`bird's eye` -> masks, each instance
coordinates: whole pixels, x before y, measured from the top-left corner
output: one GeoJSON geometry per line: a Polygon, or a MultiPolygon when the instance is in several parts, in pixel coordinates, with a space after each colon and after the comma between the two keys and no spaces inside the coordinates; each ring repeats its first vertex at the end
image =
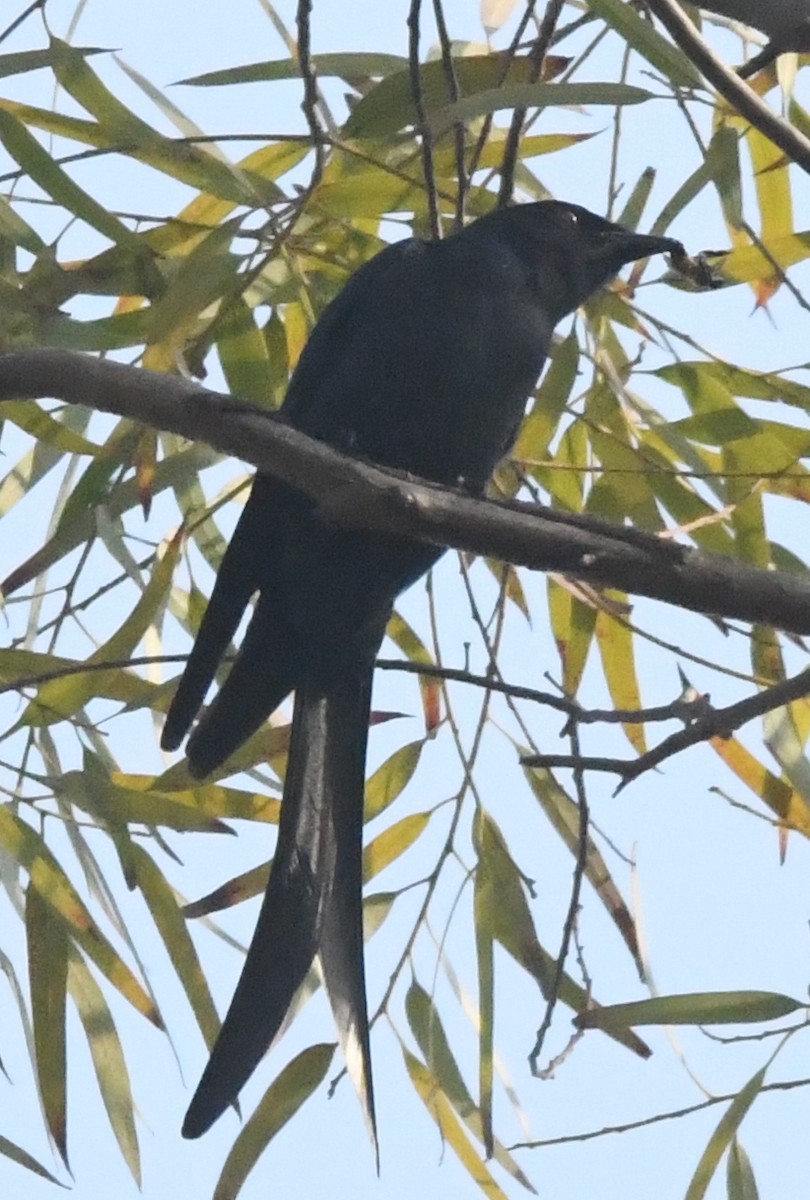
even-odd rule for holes
{"type": "Polygon", "coordinates": [[[577,213],[571,209],[564,209],[563,211],[564,217],[569,224],[576,226],[579,222],[579,218],[577,213]]]}

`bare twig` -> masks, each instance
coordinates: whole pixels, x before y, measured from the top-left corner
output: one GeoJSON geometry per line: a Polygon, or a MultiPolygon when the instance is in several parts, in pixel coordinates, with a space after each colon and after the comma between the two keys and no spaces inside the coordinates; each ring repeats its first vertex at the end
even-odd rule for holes
{"type": "MultiPolygon", "coordinates": [[[[703,695],[693,699],[677,698],[668,704],[633,710],[615,709],[583,709],[577,701],[557,694],[507,682],[490,674],[482,675],[466,670],[399,659],[376,659],[376,669],[426,676],[486,689],[512,698],[541,704],[567,715],[579,724],[642,724],[676,720],[691,723],[705,714],[707,701],[703,695]]],[[[4,689],[0,686],[0,695],[4,689]]]]}
{"type": "MultiPolygon", "coordinates": [[[[536,0],[527,0],[525,8],[509,47],[503,56],[504,64],[497,83],[498,88],[504,83],[521,42],[524,34],[533,16],[536,5],[536,0]]],[[[483,121],[468,169],[470,179],[475,174],[490,133],[494,119],[493,114],[488,114],[483,121]]]]}
{"type": "MultiPolygon", "coordinates": [[[[454,229],[461,229],[464,224],[468,183],[465,164],[466,128],[463,121],[455,121],[453,126],[457,184],[455,210],[454,229]]],[[[453,105],[459,100],[461,95],[452,51],[452,47],[447,28],[442,0],[433,0],[434,11],[439,37],[443,66],[447,84],[449,101],[453,105]]]]}
{"type": "Polygon", "coordinates": [[[26,9],[10,22],[8,26],[0,32],[0,44],[5,40],[14,32],[37,10],[44,10],[45,6],[46,0],[34,0],[26,9]]]}
{"type": "MultiPolygon", "coordinates": [[[[505,146],[501,170],[501,179],[498,201],[499,205],[506,205],[511,201],[514,188],[514,176],[518,157],[520,140],[527,111],[525,107],[514,109],[505,146]]],[[[535,82],[541,75],[546,54],[552,39],[565,0],[549,0],[539,31],[530,51],[532,66],[529,82],[535,82]]]]}
{"type": "Polygon", "coordinates": [[[408,33],[408,53],[411,90],[416,116],[417,129],[420,140],[431,233],[436,240],[442,237],[433,154],[432,135],[427,117],[422,89],[419,52],[421,9],[421,0],[412,0],[407,21],[408,33]]]}
{"type": "Polygon", "coordinates": [[[315,163],[308,189],[310,193],[317,187],[323,175],[325,152],[322,130],[318,115],[318,89],[311,57],[311,31],[310,27],[312,7],[311,0],[298,0],[296,13],[298,61],[304,85],[304,95],[302,106],[312,140],[315,157],[315,163]]]}
{"type": "MultiPolygon", "coordinates": [[[[550,1138],[512,1144],[507,1149],[512,1152],[521,1149],[537,1149],[553,1146],[590,1141],[611,1134],[620,1134],[666,1121],[679,1119],[720,1104],[729,1104],[738,1098],[738,1093],[728,1093],[710,1097],[689,1106],[618,1125],[550,1138]]],[[[810,1086],[810,1078],[763,1084],[759,1090],[760,1094],[786,1091],[810,1086]]]]}
{"type": "MultiPolygon", "coordinates": [[[[548,1078],[560,1060],[556,1059],[543,1071],[538,1071],[537,1065],[547,1033],[551,1025],[580,908],[581,885],[586,871],[589,843],[589,808],[585,789],[583,767],[574,767],[573,773],[579,813],[577,851],[569,903],[553,977],[544,1015],[536,1036],[536,1041],[529,1057],[529,1063],[533,1074],[548,1078]]],[[[569,723],[569,738],[571,743],[572,757],[581,759],[578,724],[572,719],[569,723]]],[[[565,1052],[569,1053],[577,1038],[575,1033],[565,1052]]]]}
{"type": "Polygon", "coordinates": [[[798,675],[767,688],[753,696],[725,708],[711,709],[689,726],[669,736],[657,746],[633,761],[605,757],[548,755],[531,756],[522,760],[525,766],[552,768],[566,767],[618,774],[621,778],[616,794],[641,775],[688,747],[717,737],[725,739],[747,722],[810,694],[810,668],[798,675]]]}

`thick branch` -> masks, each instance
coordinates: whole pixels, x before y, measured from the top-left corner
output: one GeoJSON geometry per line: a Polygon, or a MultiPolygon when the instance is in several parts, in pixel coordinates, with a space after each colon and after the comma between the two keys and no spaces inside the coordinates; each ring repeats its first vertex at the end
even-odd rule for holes
{"type": "Polygon", "coordinates": [[[645,535],[579,516],[568,520],[534,505],[481,500],[396,474],[345,456],[287,426],[275,416],[173,376],[146,371],[68,351],[42,348],[0,354],[0,399],[52,397],[115,414],[209,444],[223,452],[239,457],[312,496],[324,518],[346,526],[404,535],[436,545],[462,549],[536,569],[562,572],[584,580],[661,600],[695,611],[772,625],[797,634],[810,634],[810,581],[803,576],[758,569],[718,555],[710,555],[645,535]]]}
{"type": "Polygon", "coordinates": [[[810,173],[810,141],[797,129],[774,113],[747,84],[715,55],[675,0],[646,0],[648,7],[664,25],[678,46],[732,107],[783,151],[787,156],[805,171],[810,173]]]}

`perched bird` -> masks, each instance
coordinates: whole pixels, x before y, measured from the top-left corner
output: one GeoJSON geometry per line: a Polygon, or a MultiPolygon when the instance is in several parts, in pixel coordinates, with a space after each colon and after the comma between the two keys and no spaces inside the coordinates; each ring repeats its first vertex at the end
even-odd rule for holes
{"type": "MultiPolygon", "coordinates": [[[[363,956],[361,864],[365,759],[373,665],[396,596],[429,568],[441,551],[404,538],[346,530],[320,522],[307,496],[259,472],[220,568],[208,607],[165,723],[162,746],[177,749],[194,719],[252,595],[259,597],[231,673],[188,739],[189,770],[200,779],[221,765],[294,689],[294,714],[276,851],[266,894],[240,982],[182,1128],[187,1138],[202,1135],[234,1100],[279,1031],[292,1001],[317,955],[347,1064],[376,1144],[363,956]]],[[[572,204],[550,201],[499,209],[440,241],[405,240],[387,247],[359,270],[319,318],[293,375],[281,413],[291,425],[336,448],[438,482],[481,493],[499,460],[510,447],[546,357],[555,324],[614,276],[624,264],[660,252],[684,253],[681,244],[668,238],[638,235],[572,204]]]]}

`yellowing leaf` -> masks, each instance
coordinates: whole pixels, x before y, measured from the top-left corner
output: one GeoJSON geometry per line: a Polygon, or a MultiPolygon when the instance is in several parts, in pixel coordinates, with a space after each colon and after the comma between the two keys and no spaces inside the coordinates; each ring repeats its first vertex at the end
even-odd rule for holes
{"type": "Polygon", "coordinates": [[[406,816],[384,831],[365,847],[363,854],[363,878],[367,881],[375,876],[412,846],[426,828],[430,820],[430,813],[423,812],[406,816]]]}
{"type": "MultiPolygon", "coordinates": [[[[642,704],[635,664],[635,639],[627,624],[614,618],[608,611],[600,610],[596,618],[595,635],[602,661],[605,678],[613,703],[617,709],[625,711],[638,711],[642,704]]],[[[646,747],[643,723],[627,722],[623,726],[626,736],[636,751],[640,754],[645,753],[646,747]]]]}
{"type": "Polygon", "coordinates": [[[163,1027],[161,1018],[151,998],[96,925],[84,903],[39,834],[5,806],[0,806],[0,843],[29,875],[31,884],[56,914],[64,920],[68,932],[102,972],[131,1004],[159,1028],[163,1027]]]}
{"type": "Polygon", "coordinates": [[[403,1054],[407,1070],[416,1091],[439,1129],[442,1138],[450,1146],[474,1181],[489,1200],[507,1200],[506,1196],[468,1140],[448,1100],[429,1070],[403,1047],[403,1054]]]}
{"type": "Polygon", "coordinates": [[[810,838],[810,807],[804,797],[787,783],[776,776],[764,766],[735,737],[727,739],[716,737],[711,739],[711,746],[728,767],[789,827],[810,838]]]}
{"type": "Polygon", "coordinates": [[[393,753],[377,770],[366,783],[364,820],[369,821],[379,815],[398,798],[413,776],[420,758],[424,744],[421,740],[406,744],[393,753]]]}

